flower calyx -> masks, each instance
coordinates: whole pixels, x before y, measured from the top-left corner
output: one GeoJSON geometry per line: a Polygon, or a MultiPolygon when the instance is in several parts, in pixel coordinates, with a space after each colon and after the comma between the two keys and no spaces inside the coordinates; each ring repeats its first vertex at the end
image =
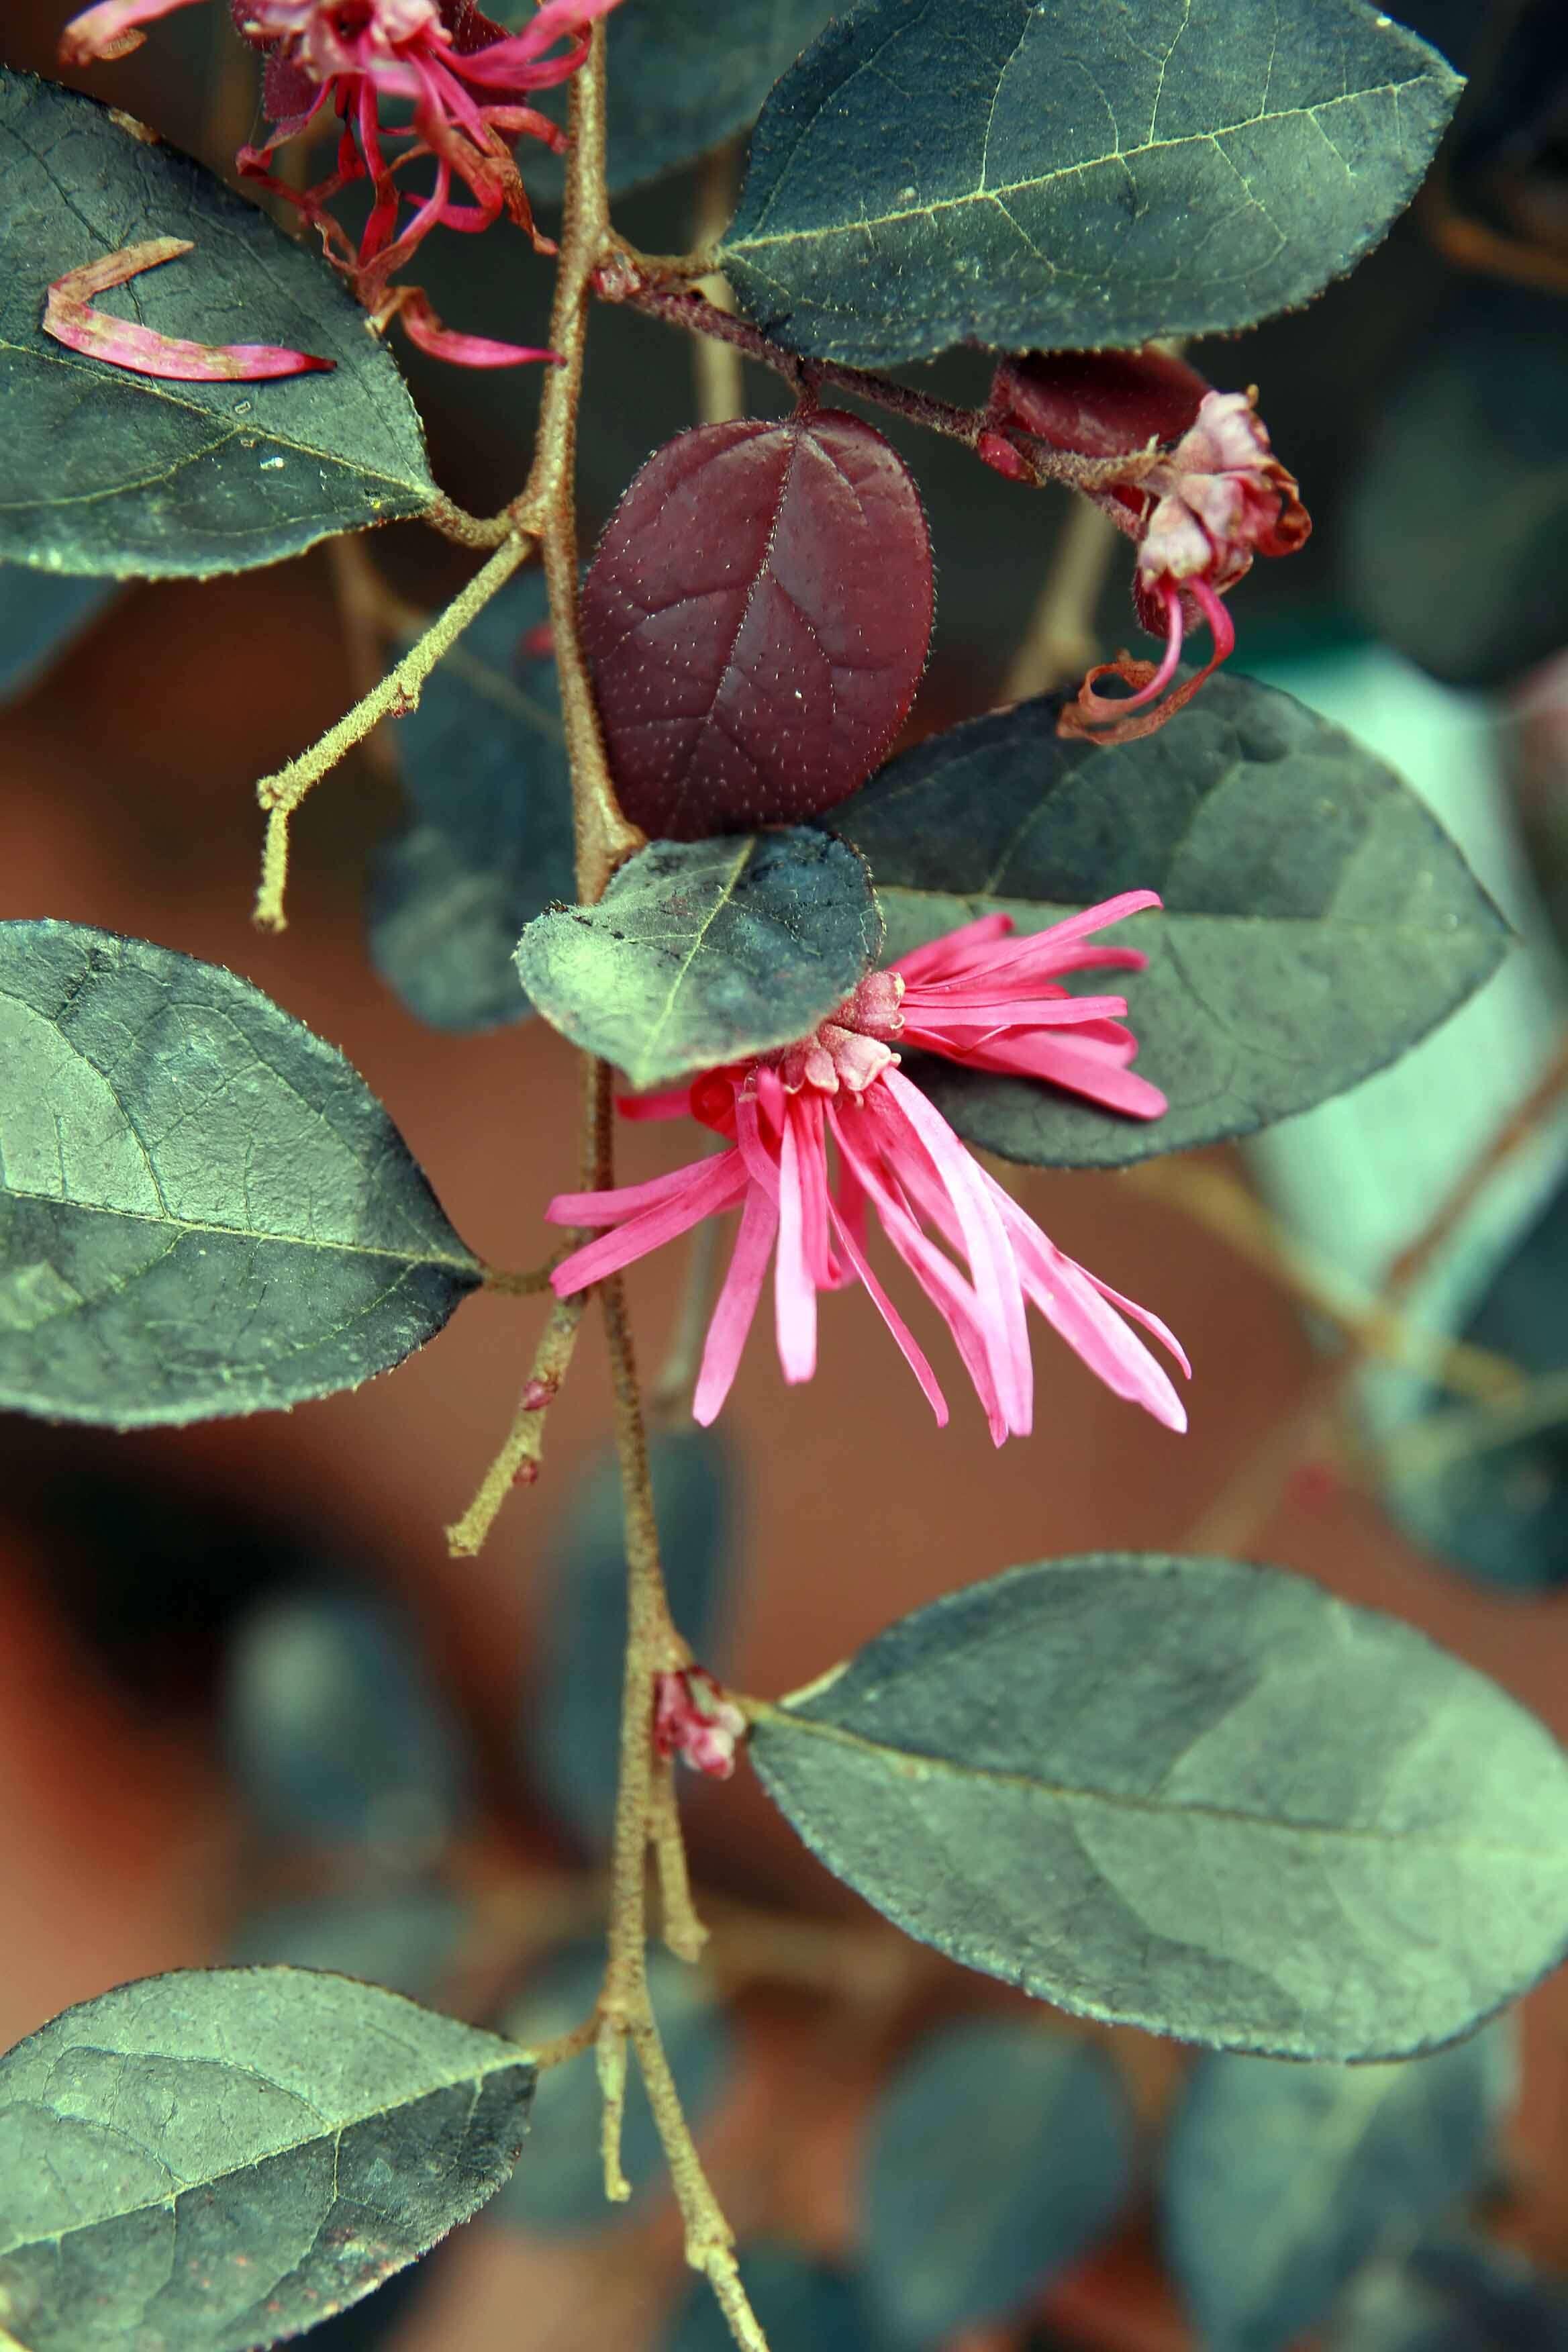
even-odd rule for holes
{"type": "Polygon", "coordinates": [[[897,1066],[900,1058],[888,1041],[902,1033],[904,979],[895,971],[868,972],[854,992],[810,1037],[765,1058],[776,1070],[787,1093],[796,1093],[807,1086],[824,1094],[859,1096],[889,1067],[897,1066]]]}

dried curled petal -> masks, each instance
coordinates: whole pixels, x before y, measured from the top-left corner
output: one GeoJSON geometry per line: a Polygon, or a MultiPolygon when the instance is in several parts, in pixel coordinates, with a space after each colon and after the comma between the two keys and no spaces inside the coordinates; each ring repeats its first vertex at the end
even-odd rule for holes
{"type": "Polygon", "coordinates": [[[335,361],[287,348],[260,344],[210,345],[173,336],[97,311],[89,298],[195,249],[190,240],[163,237],[142,241],[68,272],[50,285],[42,320],[43,331],[66,347],[143,375],[180,381],[258,381],[334,369],[335,361]]]}
{"type": "Polygon", "coordinates": [[[97,4],[82,12],[62,29],[58,55],[61,66],[81,68],[98,62],[117,60],[142,47],[146,37],[142,27],[189,5],[195,0],[97,0],[97,4]]]}
{"type": "Polygon", "coordinates": [[[536,361],[561,365],[561,355],[547,349],[520,346],[445,328],[421,288],[395,289],[373,321],[381,328],[395,314],[410,340],[433,357],[472,367],[489,368],[508,367],[536,361]]]}
{"type": "Polygon", "coordinates": [[[1196,603],[1210,626],[1214,650],[1204,667],[1172,686],[1184,642],[1185,597],[1168,582],[1163,585],[1168,622],[1166,652],[1159,665],[1133,658],[1124,651],[1114,661],[1090,669],[1073,701],[1063,709],[1057,721],[1058,738],[1089,740],[1103,744],[1125,744],[1155,732],[1191,700],[1208,677],[1230,656],[1236,642],[1234,624],[1217,593],[1205,581],[1195,580],[1188,583],[1185,595],[1196,603]],[[1111,698],[1098,692],[1098,681],[1112,675],[1135,690],[1126,697],[1111,698]]]}

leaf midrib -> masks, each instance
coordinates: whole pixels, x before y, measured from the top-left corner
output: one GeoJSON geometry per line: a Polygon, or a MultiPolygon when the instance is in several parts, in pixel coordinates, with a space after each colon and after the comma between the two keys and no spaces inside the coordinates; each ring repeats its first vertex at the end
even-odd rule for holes
{"type": "Polygon", "coordinates": [[[1167,1822],[1179,1816],[1234,1825],[1289,1837],[1397,1847],[1431,1846],[1448,1853],[1471,1853],[1524,1862],[1563,1861],[1563,1849],[1477,1842],[1420,1830],[1396,1831],[1312,1822],[1300,1822],[1205,1802],[1183,1802],[1071,1785],[889,1745],[837,1724],[798,1714],[787,1706],[752,1701],[752,1712],[759,1724],[781,1726],[862,1753],[899,1772],[902,1767],[916,1766],[921,1776],[934,1774],[1028,1792],[1068,1805],[1100,1806],[1110,1811],[1153,1818],[1167,1822]]]}
{"type": "MultiPolygon", "coordinates": [[[[480,2065],[444,2078],[397,2099],[354,2113],[333,2124],[320,2116],[322,2127],[209,2175],[181,2180],[163,2197],[152,2198],[55,2231],[0,2242],[0,2258],[34,2246],[58,2246],[72,2235],[114,2224],[140,2214],[166,2210],[188,2194],[207,2189],[310,2147],[329,2141],[338,2147],[344,2134],[377,2118],[396,2114],[442,2092],[472,2084],[477,2095],[484,2082],[496,2074],[515,2069],[536,2072],[521,2046],[480,2065]]],[[[72,2043],[72,2051],[82,2050],[131,2065],[142,2057],[178,2065],[195,2063],[188,2053],[152,2051],[124,2053],[89,2043],[72,2043]]],[[[62,2117],[43,2100],[29,2099],[25,2102],[62,2121],[88,2124],[108,2131],[116,2128],[98,2117],[62,2117]]],[[[254,2068],[231,2066],[230,2071],[250,2075],[275,2089],[288,2089],[254,2068]]],[[[142,2141],[135,2143],[159,2162],[166,2161],[142,2141]]],[[[5,2103],[5,2074],[0,2068],[0,2103],[5,2103]]]]}
{"type": "MultiPolygon", "coordinates": [[[[154,385],[154,379],[141,378],[119,383],[117,389],[129,397],[155,397],[211,426],[232,426],[213,446],[181,458],[181,467],[216,455],[236,440],[247,437],[299,457],[333,467],[368,482],[382,482],[428,499],[435,493],[429,480],[416,481],[355,458],[352,459],[287,436],[259,420],[236,418],[154,385]]],[[[16,343],[0,335],[0,351],[87,377],[100,386],[124,373],[100,362],[95,368],[29,343],[16,343]]],[[[80,499],[7,501],[0,511],[20,513],[100,500],[165,479],[173,469],[137,483],[115,485],[80,499]]]]}
{"type": "Polygon", "coordinates": [[[676,1001],[708,934],[721,911],[731,901],[738,883],[757,847],[756,836],[745,837],[733,863],[716,891],[713,903],[693,937],[687,953],[676,971],[660,1013],[650,1024],[637,1066],[639,1079],[647,1083],[647,1073],[658,1068],[656,1048],[672,1019],[676,1001]]]}
{"type": "MultiPolygon", "coordinates": [[[[1312,119],[1335,108],[1433,84],[1432,75],[1419,72],[1402,81],[1389,81],[1304,106],[1268,110],[1248,119],[1171,139],[1149,140],[1133,148],[1111,151],[1010,182],[978,187],[957,195],[816,227],[751,234],[721,246],[721,254],[742,254],[769,246],[799,244],[861,234],[982,203],[995,203],[1116,163],[1127,163],[1154,152],[1217,142],[1240,132],[1298,118],[1312,119]]],[[[827,108],[828,99],[816,108],[790,154],[787,171],[827,108]]],[[[782,193],[783,180],[766,197],[759,219],[763,221],[782,193]]]]}
{"type": "Polygon", "coordinates": [[[206,1234],[246,1241],[268,1242],[353,1256],[388,1260],[397,1265],[438,1266],[478,1276],[478,1263],[469,1256],[458,1257],[441,1252],[311,1236],[158,1213],[30,1190],[0,1181],[0,1198],[29,1202],[48,1207],[110,1217],[182,1234],[206,1234]]]}

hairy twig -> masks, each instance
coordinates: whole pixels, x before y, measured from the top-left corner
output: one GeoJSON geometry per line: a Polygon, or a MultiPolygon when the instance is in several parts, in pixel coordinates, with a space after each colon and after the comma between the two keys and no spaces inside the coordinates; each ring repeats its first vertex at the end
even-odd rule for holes
{"type": "Polygon", "coordinates": [[[565,1376],[574,1349],[585,1303],[584,1293],[553,1302],[509,1433],[465,1513],[445,1531],[452,1557],[477,1557],[513,1486],[535,1483],[542,1450],[545,1414],[565,1376]]]}
{"type": "MultiPolygon", "coordinates": [[[[362,698],[374,692],[383,675],[383,637],[391,633],[386,625],[394,600],[384,592],[359,535],[345,533],[328,541],[326,551],[338,607],[350,681],[354,692],[362,698]]],[[[399,766],[391,739],[378,722],[358,746],[363,759],[383,783],[396,784],[399,766]]]]}
{"type": "MultiPolygon", "coordinates": [[[[992,418],[985,408],[968,407],[912,389],[878,373],[816,358],[806,361],[773,341],[747,320],[729,313],[688,287],[668,283],[668,268],[618,243],[613,261],[600,272],[593,289],[603,299],[616,301],[692,333],[718,339],[795,383],[828,384],[918,425],[973,448],[985,429],[998,432],[1008,441],[1037,484],[1051,479],[1088,492],[1136,478],[1143,468],[1160,463],[1159,453],[1094,459],[1059,449],[1041,437],[992,418]]],[[[1138,521],[1129,511],[1124,529],[1135,535],[1138,521]]]]}
{"type": "Polygon", "coordinates": [[[483,568],[385,677],[306,752],[256,785],[258,800],[268,815],[260,884],[253,919],[262,927],[279,931],[286,927],[284,899],[288,873],[289,821],[312,787],[385,717],[404,715],[416,707],[425,682],[443,655],[522,562],[530,551],[531,538],[520,532],[498,548],[483,568]]]}

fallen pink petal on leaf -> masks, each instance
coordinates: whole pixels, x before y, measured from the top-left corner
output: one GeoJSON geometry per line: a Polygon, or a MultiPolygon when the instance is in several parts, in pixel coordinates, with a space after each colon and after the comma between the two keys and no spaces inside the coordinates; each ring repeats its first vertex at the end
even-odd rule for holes
{"type": "Polygon", "coordinates": [[[283,347],[263,344],[211,345],[174,336],[95,310],[90,298],[194,249],[191,240],[163,237],[145,240],[75,268],[50,284],[42,319],[43,331],[67,348],[146,376],[182,381],[257,381],[335,369],[335,361],[283,347]]]}

